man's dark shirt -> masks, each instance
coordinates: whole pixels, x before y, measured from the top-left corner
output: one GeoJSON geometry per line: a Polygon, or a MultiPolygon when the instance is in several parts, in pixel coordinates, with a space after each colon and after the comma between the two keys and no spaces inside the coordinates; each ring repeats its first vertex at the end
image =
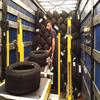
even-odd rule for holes
{"type": "Polygon", "coordinates": [[[54,53],[57,53],[57,47],[58,49],[57,42],[57,34],[55,30],[53,28],[50,33],[51,33],[51,38],[55,38],[55,49],[54,53]]]}

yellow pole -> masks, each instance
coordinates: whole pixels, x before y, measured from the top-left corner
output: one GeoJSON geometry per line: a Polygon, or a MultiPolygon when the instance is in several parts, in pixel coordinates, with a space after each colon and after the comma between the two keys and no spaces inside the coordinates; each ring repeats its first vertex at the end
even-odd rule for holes
{"type": "Polygon", "coordinates": [[[18,50],[19,56],[19,60],[20,62],[24,61],[24,47],[23,40],[23,36],[22,32],[23,34],[22,29],[22,22],[20,18],[18,17],[17,23],[18,21],[18,27],[17,40],[18,50]]]}
{"type": "Polygon", "coordinates": [[[67,44],[67,100],[72,100],[73,99],[72,92],[72,62],[71,49],[71,42],[72,38],[71,33],[71,18],[69,18],[67,19],[68,31],[67,44]]]}
{"type": "Polygon", "coordinates": [[[7,31],[6,35],[7,33],[6,44],[7,56],[6,60],[7,66],[8,68],[9,64],[9,51],[10,47],[8,46],[10,46],[9,41],[9,31],[7,31]]]}
{"type": "Polygon", "coordinates": [[[58,90],[59,100],[60,98],[60,32],[58,32],[58,90]]]}

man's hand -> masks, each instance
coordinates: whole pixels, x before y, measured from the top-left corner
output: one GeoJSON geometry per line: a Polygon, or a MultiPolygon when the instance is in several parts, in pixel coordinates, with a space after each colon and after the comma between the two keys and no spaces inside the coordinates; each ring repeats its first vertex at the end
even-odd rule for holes
{"type": "Polygon", "coordinates": [[[47,53],[49,53],[49,50],[46,50],[47,53]]]}

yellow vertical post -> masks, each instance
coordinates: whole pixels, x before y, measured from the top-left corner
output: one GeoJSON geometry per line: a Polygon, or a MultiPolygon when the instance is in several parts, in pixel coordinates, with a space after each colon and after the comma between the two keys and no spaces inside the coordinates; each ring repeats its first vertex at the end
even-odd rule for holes
{"type": "Polygon", "coordinates": [[[68,30],[67,28],[68,32],[67,43],[67,100],[72,100],[73,99],[72,92],[72,63],[71,50],[71,42],[72,38],[71,33],[71,18],[68,18],[67,20],[68,30]]]}
{"type": "Polygon", "coordinates": [[[24,47],[23,40],[23,36],[22,32],[23,34],[22,27],[22,22],[20,18],[18,17],[17,23],[18,21],[18,27],[17,40],[18,50],[19,56],[19,60],[20,62],[24,61],[24,47]]]}
{"type": "Polygon", "coordinates": [[[9,51],[10,47],[8,46],[10,46],[9,41],[9,31],[7,31],[6,36],[7,36],[6,39],[6,44],[7,56],[6,61],[8,67],[9,65],[9,51]]]}
{"type": "Polygon", "coordinates": [[[58,90],[59,100],[60,98],[60,32],[58,32],[58,90]]]}

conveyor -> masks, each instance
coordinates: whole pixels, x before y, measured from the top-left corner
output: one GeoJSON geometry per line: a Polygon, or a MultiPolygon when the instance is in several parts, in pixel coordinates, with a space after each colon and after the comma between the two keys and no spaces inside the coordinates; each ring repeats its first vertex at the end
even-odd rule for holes
{"type": "Polygon", "coordinates": [[[5,82],[3,82],[0,86],[0,96],[2,96],[3,97],[12,100],[10,99],[17,100],[48,100],[50,92],[51,86],[51,80],[47,78],[41,78],[40,86],[38,90],[32,93],[20,96],[18,96],[12,95],[7,92],[6,93],[5,86],[5,82]]]}

